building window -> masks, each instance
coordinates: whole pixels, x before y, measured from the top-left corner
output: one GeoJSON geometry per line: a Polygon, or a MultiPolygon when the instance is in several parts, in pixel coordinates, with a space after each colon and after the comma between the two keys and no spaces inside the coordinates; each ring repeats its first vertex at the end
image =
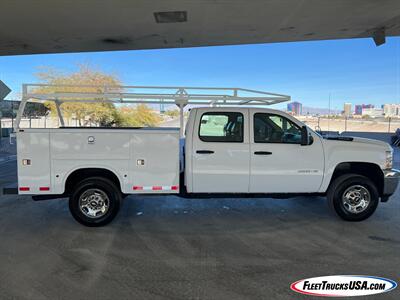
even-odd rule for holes
{"type": "Polygon", "coordinates": [[[235,112],[207,112],[209,113],[204,113],[201,117],[199,132],[199,137],[201,141],[208,142],[243,142],[243,114],[235,112]]]}
{"type": "Polygon", "coordinates": [[[254,116],[254,143],[280,143],[301,144],[301,131],[300,127],[288,119],[279,115],[270,114],[264,113],[256,113],[254,116]]]}

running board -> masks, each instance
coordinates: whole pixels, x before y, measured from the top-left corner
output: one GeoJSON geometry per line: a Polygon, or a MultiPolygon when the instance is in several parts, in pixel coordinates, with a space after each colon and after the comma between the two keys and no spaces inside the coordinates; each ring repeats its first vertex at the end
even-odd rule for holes
{"type": "Polygon", "coordinates": [[[50,200],[64,198],[68,197],[69,196],[65,194],[45,194],[41,195],[33,195],[32,198],[35,201],[39,201],[50,200]]]}

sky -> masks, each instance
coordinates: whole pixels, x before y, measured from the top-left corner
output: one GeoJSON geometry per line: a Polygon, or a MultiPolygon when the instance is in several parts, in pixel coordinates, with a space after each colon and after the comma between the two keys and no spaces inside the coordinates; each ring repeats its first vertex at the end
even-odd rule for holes
{"type": "MultiPolygon", "coordinates": [[[[117,75],[125,85],[221,86],[249,88],[290,95],[292,100],[301,102],[303,106],[324,108],[328,108],[330,99],[330,108],[341,110],[345,101],[354,104],[371,103],[377,106],[386,103],[400,103],[400,37],[387,38],[386,44],[376,47],[372,39],[361,39],[246,45],[170,49],[103,52],[14,56],[0,56],[0,78],[14,91],[6,99],[19,99],[21,83],[36,83],[35,73],[44,67],[51,67],[67,73],[76,71],[78,63],[91,64],[94,68],[117,75]]],[[[282,108],[287,104],[278,104],[275,108],[282,108]]]]}

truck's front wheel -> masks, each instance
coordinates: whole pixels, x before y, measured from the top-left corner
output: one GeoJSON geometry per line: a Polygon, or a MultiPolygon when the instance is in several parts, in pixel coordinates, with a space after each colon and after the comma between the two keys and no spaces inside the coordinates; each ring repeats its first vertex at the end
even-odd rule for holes
{"type": "Polygon", "coordinates": [[[117,214],[118,213],[121,201],[121,194],[119,190],[113,182],[105,178],[99,177],[92,177],[84,180],[77,184],[69,200],[69,206],[72,216],[80,223],[86,226],[96,227],[105,225],[112,221],[117,214]]]}
{"type": "Polygon", "coordinates": [[[379,203],[379,195],[375,185],[369,178],[355,174],[346,174],[335,179],[332,183],[327,194],[328,202],[331,208],[343,219],[347,221],[361,221],[366,219],[374,213],[379,203]]]}

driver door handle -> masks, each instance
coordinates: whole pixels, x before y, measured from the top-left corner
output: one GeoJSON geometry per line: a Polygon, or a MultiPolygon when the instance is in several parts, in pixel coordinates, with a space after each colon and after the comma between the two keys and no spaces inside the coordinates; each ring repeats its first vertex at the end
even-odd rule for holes
{"type": "Polygon", "coordinates": [[[272,155],[272,152],[264,151],[255,151],[254,154],[257,155],[272,155]]]}
{"type": "Polygon", "coordinates": [[[215,151],[207,150],[197,150],[196,153],[199,154],[213,154],[214,152],[215,151]]]}

